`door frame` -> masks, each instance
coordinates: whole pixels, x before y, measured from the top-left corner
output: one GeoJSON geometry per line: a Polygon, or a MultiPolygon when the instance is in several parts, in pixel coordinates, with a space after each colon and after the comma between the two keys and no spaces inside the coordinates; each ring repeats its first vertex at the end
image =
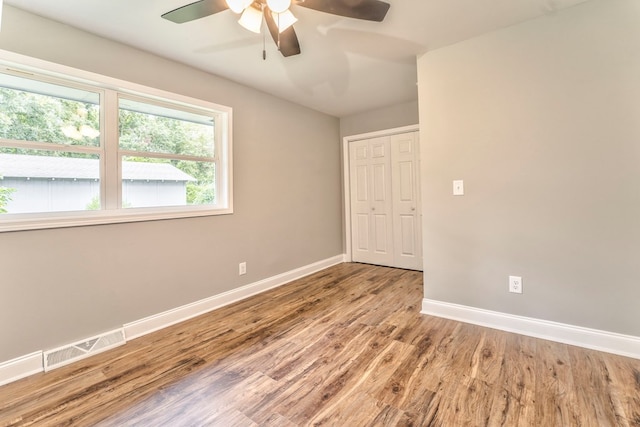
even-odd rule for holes
{"type": "Polygon", "coordinates": [[[419,131],[419,124],[365,133],[347,136],[343,137],[342,141],[343,177],[343,196],[344,214],[343,218],[344,224],[345,262],[352,262],[351,208],[350,181],[349,165],[350,161],[349,143],[355,141],[374,138],[419,131]]]}

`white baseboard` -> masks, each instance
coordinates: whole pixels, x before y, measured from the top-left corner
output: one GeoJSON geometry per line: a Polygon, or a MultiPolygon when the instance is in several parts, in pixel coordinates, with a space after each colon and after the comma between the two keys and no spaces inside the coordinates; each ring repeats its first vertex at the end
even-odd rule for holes
{"type": "Polygon", "coordinates": [[[467,306],[433,300],[424,298],[422,304],[422,314],[436,316],[520,334],[615,354],[640,359],[640,337],[626,335],[565,324],[486,310],[467,306]]]}
{"type": "Polygon", "coordinates": [[[337,264],[344,263],[344,255],[340,255],[321,261],[284,273],[220,294],[139,320],[124,325],[125,334],[127,341],[192,318],[265,291],[279,286],[337,264]]]}
{"type": "Polygon", "coordinates": [[[0,363],[0,386],[7,384],[37,373],[43,372],[43,354],[41,350],[6,362],[0,363]]]}
{"type": "MultiPolygon", "coordinates": [[[[345,255],[339,255],[293,270],[217,295],[124,325],[124,334],[127,341],[189,319],[265,291],[274,288],[332,266],[345,262],[345,255]]],[[[5,362],[0,362],[0,386],[44,371],[43,350],[5,362]]]]}

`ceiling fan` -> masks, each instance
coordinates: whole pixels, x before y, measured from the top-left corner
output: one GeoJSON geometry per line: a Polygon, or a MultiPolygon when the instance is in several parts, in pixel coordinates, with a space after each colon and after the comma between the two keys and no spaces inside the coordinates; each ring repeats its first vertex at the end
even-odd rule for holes
{"type": "Polygon", "coordinates": [[[176,23],[183,23],[198,19],[230,9],[241,16],[238,22],[247,29],[260,34],[263,17],[266,22],[269,31],[282,55],[286,57],[296,55],[301,53],[299,41],[292,25],[298,21],[289,9],[291,4],[344,17],[380,22],[384,19],[391,4],[378,0],[216,0],[201,0],[186,5],[166,13],[161,17],[176,23]]]}

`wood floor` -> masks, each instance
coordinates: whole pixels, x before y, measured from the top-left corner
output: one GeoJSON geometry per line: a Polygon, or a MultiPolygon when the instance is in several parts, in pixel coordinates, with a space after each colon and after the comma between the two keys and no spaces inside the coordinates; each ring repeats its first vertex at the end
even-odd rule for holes
{"type": "Polygon", "coordinates": [[[131,342],[126,345],[75,364],[0,387],[0,426],[39,426],[60,425],[99,426],[477,426],[640,426],[640,361],[418,314],[422,295],[422,273],[356,264],[342,264],[276,289],[131,342]]]}

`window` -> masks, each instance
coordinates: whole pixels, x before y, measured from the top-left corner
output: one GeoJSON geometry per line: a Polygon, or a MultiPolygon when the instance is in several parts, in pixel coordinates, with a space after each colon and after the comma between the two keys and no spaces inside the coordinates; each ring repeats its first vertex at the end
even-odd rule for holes
{"type": "Polygon", "coordinates": [[[231,213],[230,108],[65,68],[63,75],[58,70],[34,69],[28,64],[22,68],[14,63],[1,63],[6,52],[0,52],[0,231],[147,220],[231,213]]]}
{"type": "Polygon", "coordinates": [[[100,93],[0,73],[0,139],[16,142],[0,145],[0,191],[3,197],[0,201],[0,212],[5,215],[12,213],[36,213],[80,210],[94,198],[100,198],[100,93]]]}
{"type": "Polygon", "coordinates": [[[119,102],[119,147],[122,158],[121,164],[122,178],[122,207],[193,205],[204,205],[215,203],[215,130],[214,121],[211,116],[120,97],[119,102]]]}

